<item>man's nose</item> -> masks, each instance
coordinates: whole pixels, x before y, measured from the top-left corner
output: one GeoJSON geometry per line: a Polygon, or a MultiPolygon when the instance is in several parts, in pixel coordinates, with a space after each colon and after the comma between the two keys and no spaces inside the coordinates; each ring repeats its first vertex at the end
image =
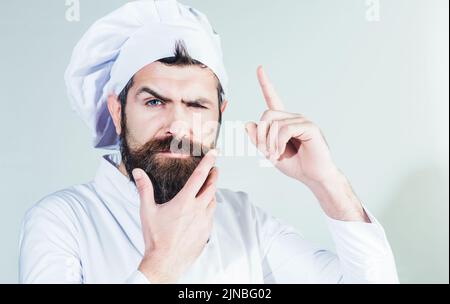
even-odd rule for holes
{"type": "Polygon", "coordinates": [[[185,137],[190,138],[191,136],[191,132],[190,123],[191,119],[186,111],[177,107],[174,107],[171,112],[172,113],[168,113],[167,128],[167,133],[171,135],[176,138],[180,139],[185,137]]]}

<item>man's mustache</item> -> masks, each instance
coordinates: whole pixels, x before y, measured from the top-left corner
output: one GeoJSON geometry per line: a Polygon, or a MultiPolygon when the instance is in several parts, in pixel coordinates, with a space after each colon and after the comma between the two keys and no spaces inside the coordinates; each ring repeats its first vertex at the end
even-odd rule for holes
{"type": "Polygon", "coordinates": [[[153,139],[148,142],[138,150],[144,152],[153,154],[158,153],[170,153],[185,154],[189,155],[193,157],[203,157],[211,149],[199,143],[194,142],[188,138],[185,137],[181,138],[177,138],[173,136],[168,136],[163,138],[153,139]]]}

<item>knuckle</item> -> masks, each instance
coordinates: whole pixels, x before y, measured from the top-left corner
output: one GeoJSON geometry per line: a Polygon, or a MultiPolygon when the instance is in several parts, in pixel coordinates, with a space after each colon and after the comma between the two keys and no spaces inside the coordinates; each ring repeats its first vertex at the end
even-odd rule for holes
{"type": "Polygon", "coordinates": [[[318,126],[314,124],[314,123],[310,121],[306,121],[305,124],[306,127],[312,129],[310,130],[318,131],[319,131],[319,130],[318,126]]]}
{"type": "Polygon", "coordinates": [[[288,131],[292,130],[292,126],[287,124],[282,126],[281,126],[280,131],[281,133],[290,132],[288,131]]]}
{"type": "Polygon", "coordinates": [[[141,193],[145,192],[150,188],[148,184],[142,183],[138,183],[137,186],[138,192],[141,193]]]}
{"type": "Polygon", "coordinates": [[[261,120],[258,124],[258,134],[260,134],[264,133],[267,128],[269,124],[268,121],[264,120],[261,120]]]}
{"type": "Polygon", "coordinates": [[[272,120],[270,127],[272,132],[278,131],[280,127],[284,126],[282,121],[278,121],[274,120],[273,122],[272,120]]]}
{"type": "Polygon", "coordinates": [[[261,117],[261,121],[267,120],[272,114],[273,111],[269,109],[268,109],[264,111],[261,117]]]}

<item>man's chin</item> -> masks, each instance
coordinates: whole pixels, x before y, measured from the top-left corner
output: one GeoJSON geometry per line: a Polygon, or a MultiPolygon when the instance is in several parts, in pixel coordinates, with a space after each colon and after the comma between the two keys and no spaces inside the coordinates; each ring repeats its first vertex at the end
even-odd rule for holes
{"type": "Polygon", "coordinates": [[[168,202],[182,189],[190,177],[200,161],[200,158],[189,156],[186,158],[169,157],[158,154],[153,156],[152,165],[148,164],[146,171],[152,181],[154,189],[155,201],[156,203],[161,204],[168,202]]]}

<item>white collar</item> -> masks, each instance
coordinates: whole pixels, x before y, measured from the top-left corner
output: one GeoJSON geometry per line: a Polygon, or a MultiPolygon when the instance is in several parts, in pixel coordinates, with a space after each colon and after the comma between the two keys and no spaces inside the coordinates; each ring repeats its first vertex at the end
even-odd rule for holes
{"type": "Polygon", "coordinates": [[[135,185],[130,179],[121,172],[118,167],[121,161],[121,157],[120,153],[113,153],[115,154],[104,155],[101,160],[101,162],[97,171],[94,181],[96,185],[102,192],[107,193],[111,193],[112,190],[119,196],[121,196],[127,201],[138,207],[140,206],[139,194],[135,185]]]}

